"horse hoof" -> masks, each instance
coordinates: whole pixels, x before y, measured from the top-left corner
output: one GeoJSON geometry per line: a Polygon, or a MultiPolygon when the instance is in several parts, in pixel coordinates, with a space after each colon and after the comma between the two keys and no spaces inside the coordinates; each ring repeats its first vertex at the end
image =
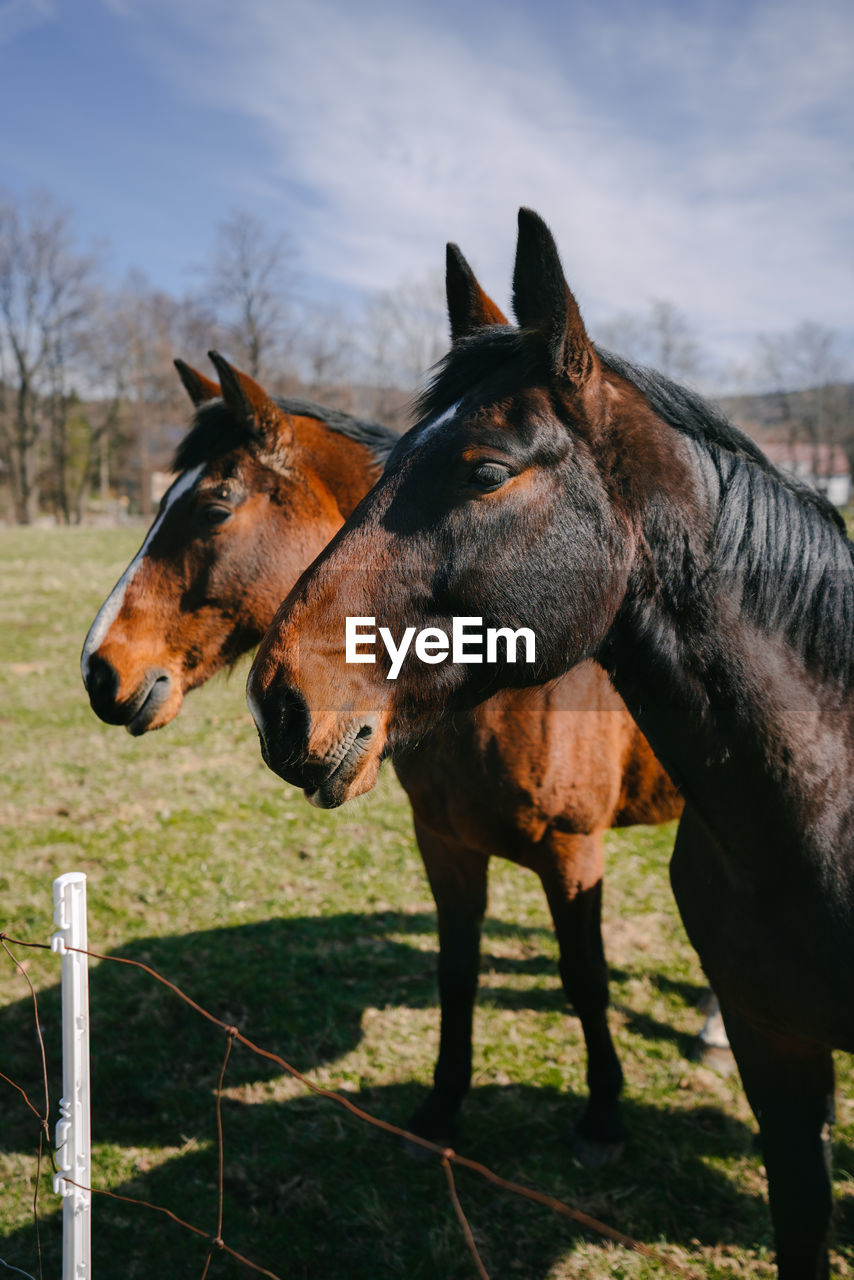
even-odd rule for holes
{"type": "Polygon", "coordinates": [[[619,1162],[623,1155],[626,1145],[624,1140],[608,1142],[590,1138],[576,1132],[572,1135],[571,1150],[573,1157],[586,1167],[593,1169],[605,1167],[619,1162]]]}
{"type": "Polygon", "coordinates": [[[725,1078],[734,1073],[736,1069],[736,1063],[731,1048],[706,1044],[698,1039],[692,1057],[695,1062],[715,1072],[725,1078]]]}

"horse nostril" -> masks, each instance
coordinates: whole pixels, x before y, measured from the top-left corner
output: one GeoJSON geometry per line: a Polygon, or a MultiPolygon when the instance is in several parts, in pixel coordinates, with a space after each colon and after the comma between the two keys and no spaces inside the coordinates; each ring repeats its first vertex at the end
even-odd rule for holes
{"type": "Polygon", "coordinates": [[[92,708],[100,718],[107,719],[115,714],[120,682],[118,673],[108,661],[96,654],[89,659],[85,676],[85,684],[92,708]]]}
{"type": "Polygon", "coordinates": [[[293,688],[287,686],[267,696],[262,738],[275,767],[290,764],[303,755],[308,741],[310,726],[310,717],[307,705],[301,694],[293,688]]]}

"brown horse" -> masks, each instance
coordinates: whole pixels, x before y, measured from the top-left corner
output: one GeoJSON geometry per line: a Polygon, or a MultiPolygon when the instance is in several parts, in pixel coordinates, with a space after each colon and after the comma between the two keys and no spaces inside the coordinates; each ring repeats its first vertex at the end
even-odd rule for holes
{"type": "Polygon", "coordinates": [[[773,467],[756,445],[699,396],[592,346],[548,228],[534,213],[520,211],[513,302],[520,327],[482,328],[451,350],[421,402],[421,420],[398,446],[378,484],[287,599],[259,649],[247,686],[268,761],[283,777],[334,804],[370,787],[383,752],[403,750],[441,716],[501,689],[554,678],[590,657],[600,660],[687,798],[671,866],[672,884],[687,931],[717,992],[746,1093],[759,1122],[781,1278],[815,1280],[828,1274],[827,1237],[830,1218],[829,1127],[833,1113],[833,1047],[854,1052],[854,556],[839,514],[824,498],[773,467]],[[405,628],[448,632],[459,617],[535,633],[535,662],[512,662],[508,647],[479,664],[455,660],[429,666],[412,654],[392,681],[387,663],[347,662],[344,618],[372,616],[399,645],[405,628]]]}
{"type": "MultiPolygon", "coordinates": [[[[433,1090],[409,1123],[416,1132],[429,1137],[448,1137],[470,1081],[472,1025],[489,857],[503,856],[537,872],[543,884],[559,940],[562,985],[582,1024],[588,1055],[589,1105],[578,1126],[577,1152],[590,1162],[615,1156],[626,1134],[617,1108],[622,1076],[607,1024],[608,982],[600,928],[604,828],[670,820],[682,810],[675,790],[599,668],[589,663],[570,677],[525,694],[504,693],[439,728],[394,762],[414,811],[416,836],[438,909],[441,1036],[433,1090]]],[[[214,355],[223,390],[178,361],[179,373],[198,408],[193,426],[177,452],[178,475],[141,550],[95,618],[83,649],[83,676],[94,711],[108,723],[124,723],[135,735],[161,726],[178,713],[183,695],[258,641],[284,595],[370,487],[398,437],[306,402],[270,400],[255,383],[214,355]]],[[[477,290],[455,316],[456,334],[494,317],[489,299],[477,290]]],[[[451,262],[449,279],[463,289],[469,284],[462,262],[451,262]]]]}

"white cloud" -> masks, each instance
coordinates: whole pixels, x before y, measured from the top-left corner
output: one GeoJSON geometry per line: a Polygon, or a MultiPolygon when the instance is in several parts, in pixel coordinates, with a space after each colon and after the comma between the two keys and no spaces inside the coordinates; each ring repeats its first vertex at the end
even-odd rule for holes
{"type": "Polygon", "coordinates": [[[481,10],[477,38],[427,6],[346,5],[343,0],[245,0],[239,5],[186,0],[179,12],[184,36],[163,39],[164,8],[148,47],[170,80],[197,101],[244,115],[264,131],[271,161],[265,174],[243,174],[230,162],[234,204],[254,194],[289,223],[299,243],[305,272],[361,288],[386,287],[405,276],[421,276],[441,262],[444,240],[457,239],[490,290],[505,303],[512,263],[516,209],[522,202],[540,210],[555,230],[567,272],[590,319],[644,306],[649,296],[669,296],[724,348],[736,332],[782,327],[808,317],[836,326],[851,325],[852,249],[850,52],[854,23],[847,8],[828,0],[803,7],[798,0],[756,0],[714,23],[707,8],[667,5],[567,12],[565,5],[519,12],[498,2],[481,10]]]}

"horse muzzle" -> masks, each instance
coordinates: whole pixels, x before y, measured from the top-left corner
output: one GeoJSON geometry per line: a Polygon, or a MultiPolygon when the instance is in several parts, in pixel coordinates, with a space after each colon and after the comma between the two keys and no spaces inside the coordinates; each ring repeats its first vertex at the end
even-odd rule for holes
{"type": "Polygon", "coordinates": [[[310,783],[303,787],[306,798],[315,807],[327,809],[338,807],[349,799],[373,786],[380,763],[379,757],[372,747],[377,732],[376,719],[372,719],[349,727],[335,749],[322,763],[323,775],[315,787],[310,783]],[[370,768],[375,756],[376,761],[375,768],[370,768]],[[372,775],[369,782],[366,774],[372,775]]]}
{"type": "Polygon", "coordinates": [[[171,675],[163,668],[148,669],[130,697],[122,697],[120,693],[121,682],[119,674],[109,661],[96,654],[88,660],[84,678],[92,709],[107,724],[124,725],[133,736],[140,736],[153,727],[166,723],[161,714],[167,702],[174,700],[175,684],[171,675]]]}
{"type": "Polygon", "coordinates": [[[381,749],[377,745],[377,717],[369,715],[329,725],[335,740],[329,745],[329,734],[313,724],[307,704],[301,693],[288,685],[267,689],[260,700],[253,691],[250,678],[247,701],[258,730],[263,759],[269,768],[286,782],[302,789],[310,803],[319,808],[335,808],[373,785],[379,768],[381,749]]]}

